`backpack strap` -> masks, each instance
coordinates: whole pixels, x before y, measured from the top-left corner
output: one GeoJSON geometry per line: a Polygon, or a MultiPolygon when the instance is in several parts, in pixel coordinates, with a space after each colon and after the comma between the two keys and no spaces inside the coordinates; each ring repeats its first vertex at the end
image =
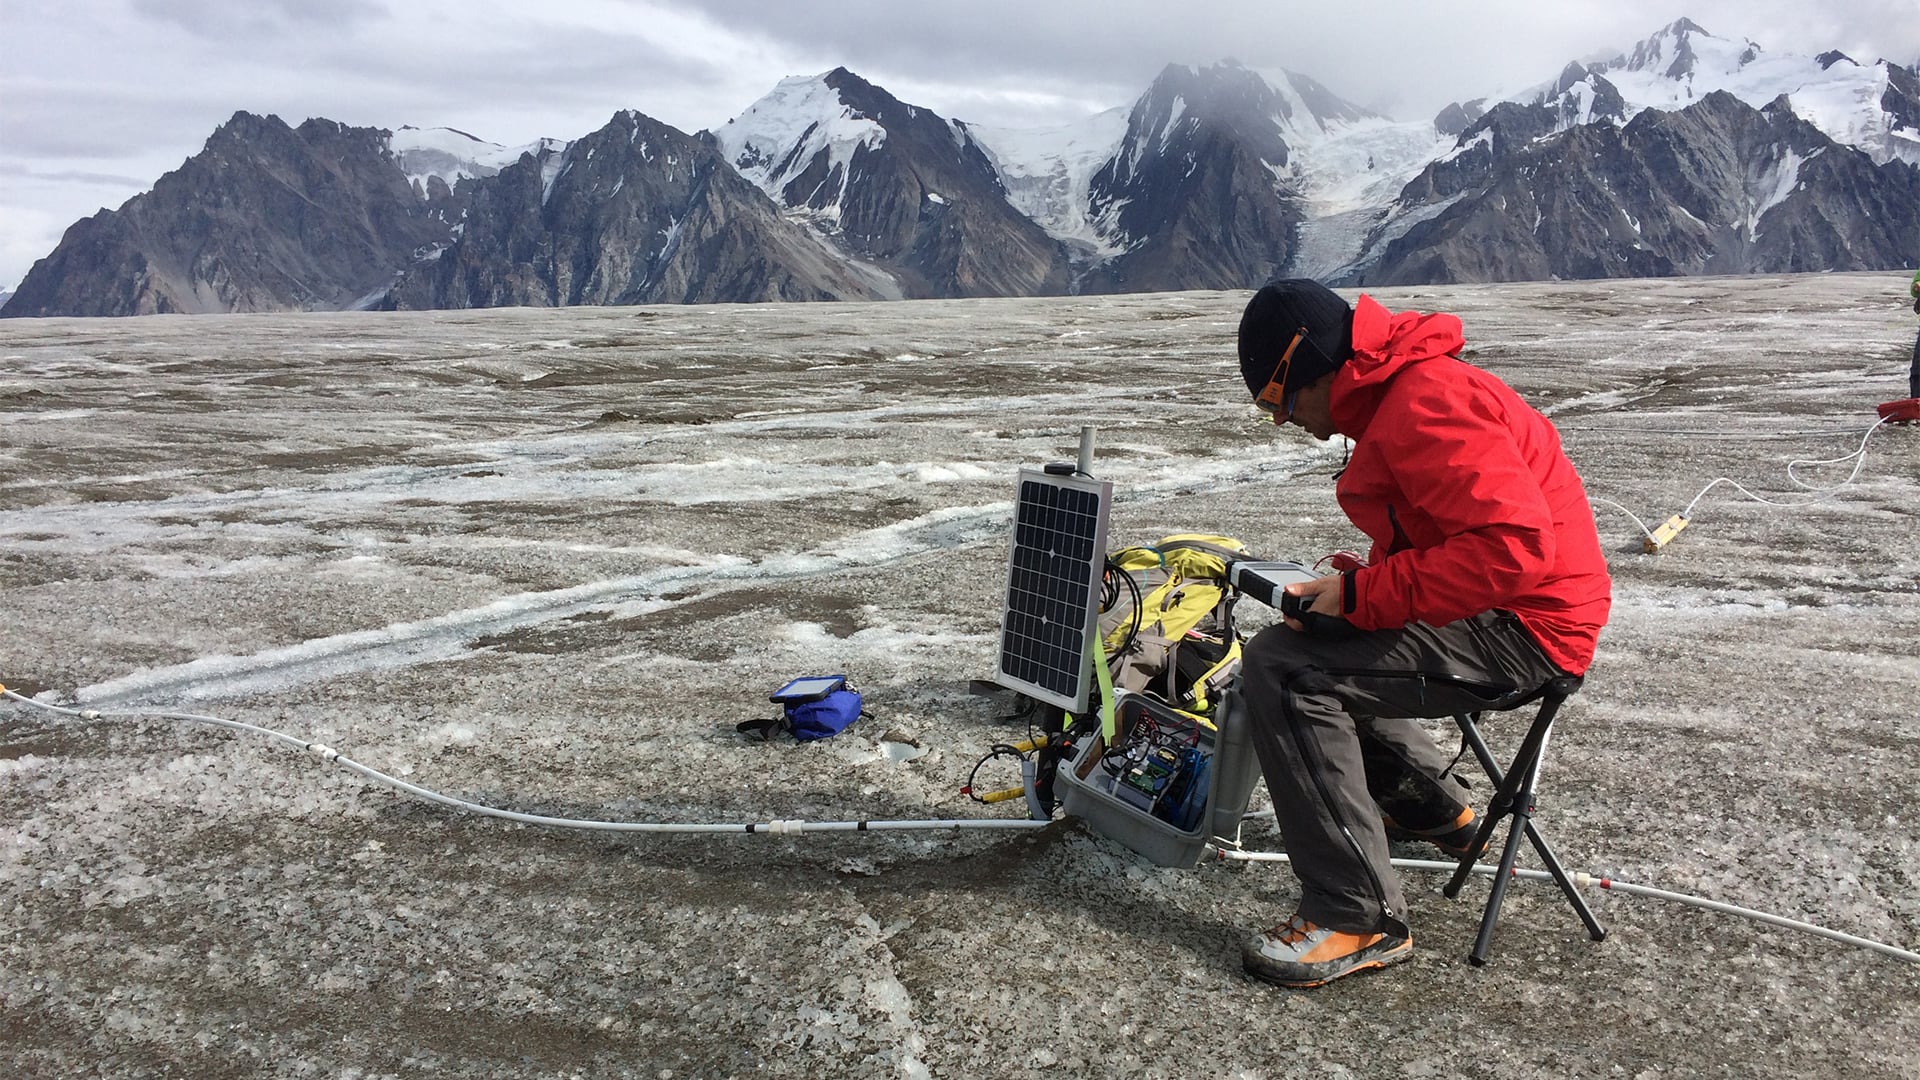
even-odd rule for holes
{"type": "Polygon", "coordinates": [[[1249,553],[1244,549],[1238,549],[1198,539],[1187,538],[1178,540],[1163,540],[1155,547],[1164,554],[1169,551],[1188,550],[1202,552],[1220,557],[1224,561],[1230,561],[1249,559],[1249,553]]]}
{"type": "Polygon", "coordinates": [[[736,724],[736,731],[749,738],[761,741],[769,741],[777,734],[789,729],[787,718],[783,715],[775,717],[750,720],[736,724]]]}
{"type": "Polygon", "coordinates": [[[1116,724],[1114,708],[1114,686],[1106,652],[1096,624],[1089,627],[1088,643],[1092,652],[1091,660],[1094,668],[1099,696],[1098,711],[1103,739],[1111,746],[1116,734],[1116,724]]]}

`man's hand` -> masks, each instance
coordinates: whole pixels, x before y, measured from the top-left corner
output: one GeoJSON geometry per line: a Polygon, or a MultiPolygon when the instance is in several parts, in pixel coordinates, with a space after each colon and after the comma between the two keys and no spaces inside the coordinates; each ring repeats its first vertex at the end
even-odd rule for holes
{"type": "MultiPolygon", "coordinates": [[[[1342,575],[1335,574],[1321,577],[1305,582],[1292,583],[1284,587],[1284,594],[1308,600],[1307,612],[1345,621],[1342,606],[1344,580],[1342,575]]],[[[1296,631],[1304,631],[1306,627],[1300,619],[1289,615],[1284,618],[1285,625],[1296,631]]]]}

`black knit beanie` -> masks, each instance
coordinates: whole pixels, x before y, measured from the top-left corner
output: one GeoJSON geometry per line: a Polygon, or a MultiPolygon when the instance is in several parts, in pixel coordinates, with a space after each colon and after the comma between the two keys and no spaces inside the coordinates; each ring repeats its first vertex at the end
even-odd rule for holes
{"type": "Polygon", "coordinates": [[[1308,338],[1295,351],[1283,388],[1290,393],[1336,369],[1352,356],[1352,310],[1344,300],[1315,280],[1298,278],[1279,280],[1260,289],[1246,307],[1238,332],[1238,353],[1243,376],[1251,394],[1258,396],[1271,380],[1284,353],[1296,332],[1305,328],[1308,338]]]}

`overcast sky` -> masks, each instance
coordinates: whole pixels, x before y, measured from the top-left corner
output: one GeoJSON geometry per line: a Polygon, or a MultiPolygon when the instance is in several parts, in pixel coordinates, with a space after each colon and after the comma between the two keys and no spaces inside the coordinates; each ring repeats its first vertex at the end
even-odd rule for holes
{"type": "Polygon", "coordinates": [[[1920,61],[1920,0],[1363,0],[1307,5],[1272,0],[998,0],[801,2],[797,0],[0,0],[0,288],[12,287],[73,221],[126,201],[200,149],[207,136],[236,110],[277,114],[292,124],[314,115],[364,127],[447,126],[508,146],[547,136],[572,139],[598,128],[618,109],[633,108],[690,132],[723,124],[784,78],[846,66],[906,101],[961,120],[1012,126],[1042,127],[1132,102],[1164,65],[1234,58],[1255,69],[1301,71],[1348,99],[1403,118],[1427,118],[1448,102],[1508,92],[1551,78],[1570,60],[1620,52],[1684,15],[1720,37],[1752,39],[1768,52],[1814,54],[1834,47],[1860,60],[1920,61]]]}

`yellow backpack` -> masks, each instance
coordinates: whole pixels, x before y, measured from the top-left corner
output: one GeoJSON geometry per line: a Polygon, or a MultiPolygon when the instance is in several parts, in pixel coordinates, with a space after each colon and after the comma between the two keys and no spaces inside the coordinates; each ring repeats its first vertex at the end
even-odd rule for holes
{"type": "Polygon", "coordinates": [[[1236,594],[1227,584],[1228,561],[1254,558],[1242,541],[1214,534],[1176,534],[1147,545],[1126,548],[1110,555],[1099,629],[1115,687],[1158,696],[1173,706],[1205,718],[1220,690],[1240,669],[1241,644],[1233,626],[1232,609],[1236,594]]]}

